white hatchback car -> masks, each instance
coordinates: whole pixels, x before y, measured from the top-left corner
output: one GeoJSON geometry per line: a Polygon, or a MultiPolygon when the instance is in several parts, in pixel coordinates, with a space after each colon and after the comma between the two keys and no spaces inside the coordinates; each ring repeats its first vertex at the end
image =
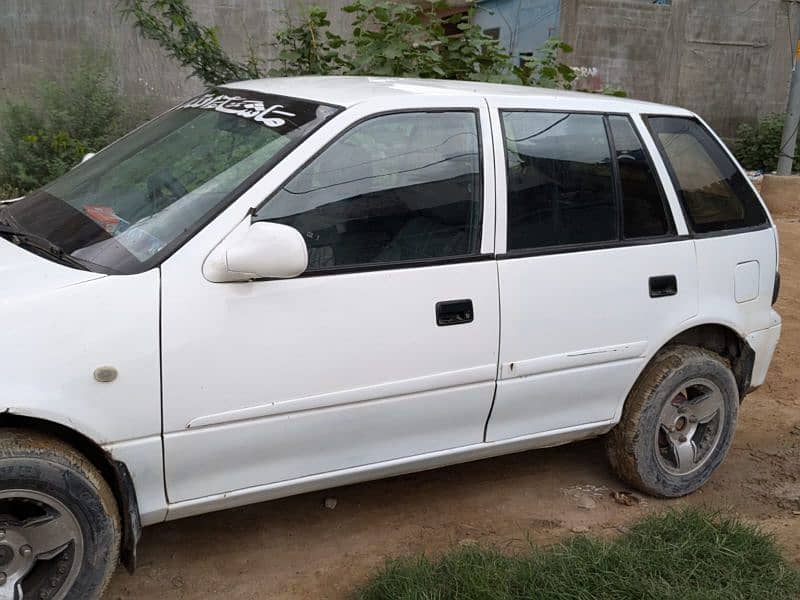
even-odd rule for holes
{"type": "Polygon", "coordinates": [[[142,525],[324,488],[607,434],[610,461],[623,481],[649,494],[672,497],[690,493],[704,483],[727,455],[743,395],[763,382],[780,333],[781,319],[772,309],[778,290],[776,231],[764,205],[731,154],[696,114],[677,108],[595,95],[486,84],[377,78],[311,77],[242,82],[214,89],[160,116],[41,189],[0,209],[0,317],[4,341],[0,367],[0,598],[93,598],[103,592],[118,559],[132,569],[142,525]]]}

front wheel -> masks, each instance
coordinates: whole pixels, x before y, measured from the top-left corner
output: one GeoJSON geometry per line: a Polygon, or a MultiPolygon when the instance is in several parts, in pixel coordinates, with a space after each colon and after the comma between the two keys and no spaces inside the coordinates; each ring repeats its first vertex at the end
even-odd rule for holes
{"type": "Polygon", "coordinates": [[[96,468],[70,446],[42,435],[17,429],[0,429],[0,600],[40,599],[45,600],[79,599],[87,600],[100,598],[117,564],[120,542],[120,521],[117,506],[112,492],[96,468]]]}
{"type": "Polygon", "coordinates": [[[607,438],[607,450],[612,467],[620,478],[643,492],[659,497],[678,497],[691,493],[703,485],[724,459],[732,443],[738,414],[739,396],[736,380],[727,362],[719,355],[704,349],[688,346],[673,346],[662,350],[642,374],[629,395],[620,422],[607,438]]]}

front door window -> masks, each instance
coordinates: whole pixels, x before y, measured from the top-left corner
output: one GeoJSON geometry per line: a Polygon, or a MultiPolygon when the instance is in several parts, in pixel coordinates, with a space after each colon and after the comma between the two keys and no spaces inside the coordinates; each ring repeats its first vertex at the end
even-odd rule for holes
{"type": "Polygon", "coordinates": [[[254,220],[267,220],[292,226],[304,236],[309,250],[309,271],[314,272],[333,268],[401,264],[472,255],[479,252],[481,209],[483,191],[477,115],[472,110],[398,113],[374,117],[351,128],[324,150],[289,181],[256,212],[254,220]]]}

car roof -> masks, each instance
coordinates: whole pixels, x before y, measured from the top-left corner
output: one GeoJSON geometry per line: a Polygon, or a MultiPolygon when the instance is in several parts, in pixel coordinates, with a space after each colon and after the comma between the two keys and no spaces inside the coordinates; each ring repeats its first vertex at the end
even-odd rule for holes
{"type": "Polygon", "coordinates": [[[513,104],[514,99],[522,97],[529,99],[540,98],[550,106],[555,101],[562,100],[569,105],[570,111],[585,104],[584,110],[616,112],[649,113],[692,114],[684,109],[671,106],[599,94],[515,85],[462,81],[410,78],[373,77],[368,76],[304,76],[269,78],[237,82],[225,85],[225,89],[237,89],[267,94],[273,94],[305,99],[348,107],[379,97],[418,95],[450,96],[455,97],[474,96],[504,100],[513,104]]]}

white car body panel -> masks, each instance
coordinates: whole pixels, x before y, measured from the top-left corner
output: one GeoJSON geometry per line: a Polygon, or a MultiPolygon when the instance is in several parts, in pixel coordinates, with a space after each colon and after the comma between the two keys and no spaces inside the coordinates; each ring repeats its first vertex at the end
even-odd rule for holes
{"type": "Polygon", "coordinates": [[[695,239],[700,289],[700,296],[703,300],[703,317],[729,326],[744,336],[770,326],[771,304],[776,267],[775,236],[771,228],[728,236],[717,236],[695,239]],[[737,268],[742,264],[753,261],[759,262],[759,276],[757,294],[753,300],[737,303],[735,287],[737,268]]]}
{"type": "Polygon", "coordinates": [[[2,278],[2,294],[0,298],[0,306],[10,308],[23,302],[27,299],[55,292],[60,289],[102,278],[101,274],[69,268],[47,260],[27,251],[4,239],[0,239],[0,278],[2,278]]]}
{"type": "Polygon", "coordinates": [[[761,386],[765,382],[768,369],[778,343],[780,337],[782,322],[780,315],[775,310],[771,311],[770,327],[752,333],[746,337],[748,343],[755,353],[756,357],[751,378],[751,385],[755,387],[761,386]]]}
{"type": "Polygon", "coordinates": [[[697,273],[692,239],[665,243],[499,260],[502,320],[500,358],[500,379],[491,420],[488,425],[487,440],[491,441],[614,418],[642,368],[659,347],[662,331],[680,331],[682,324],[696,315],[698,310],[697,273]],[[664,298],[649,298],[648,283],[650,276],[676,274],[679,290],[678,295],[664,298]]]}
{"type": "Polygon", "coordinates": [[[210,511],[221,510],[323,489],[400,475],[539,448],[556,446],[601,435],[609,431],[615,425],[612,421],[579,426],[496,442],[482,443],[379,463],[344,469],[335,472],[304,477],[289,481],[272,483],[177,503],[170,503],[167,519],[172,520],[202,514],[210,511]]]}
{"type": "Polygon", "coordinates": [[[167,503],[164,485],[163,454],[162,435],[158,433],[150,436],[104,445],[103,449],[110,453],[114,459],[125,464],[129,470],[136,491],[138,508],[142,525],[145,526],[165,521],[167,514],[167,503]]]}
{"type": "Polygon", "coordinates": [[[455,265],[237,284],[210,284],[195,270],[193,282],[180,279],[180,290],[192,289],[193,309],[187,312],[180,297],[173,296],[174,272],[165,269],[163,339],[166,473],[169,501],[176,501],[481,442],[485,420],[491,406],[496,371],[498,323],[496,268],[490,260],[455,265]],[[473,298],[476,322],[464,327],[436,327],[434,307],[438,300],[473,298]],[[203,348],[203,352],[183,352],[184,348],[203,348]],[[219,327],[200,327],[212,319],[219,327]],[[282,340],[295,340],[288,347],[282,340]]]}
{"type": "Polygon", "coordinates": [[[3,321],[3,337],[11,351],[5,352],[0,364],[3,398],[2,409],[17,414],[40,417],[72,428],[100,444],[135,439],[157,433],[160,428],[160,406],[158,304],[158,270],[131,276],[105,276],[61,266],[19,248],[0,238],[0,276],[4,292],[0,304],[3,321]],[[119,373],[117,380],[109,384],[100,384],[93,377],[94,370],[101,366],[113,366],[119,373]],[[7,293],[11,288],[18,288],[17,294],[7,293]]]}
{"type": "Polygon", "coordinates": [[[65,267],[26,251],[0,238],[0,313],[2,317],[5,352],[0,363],[1,398],[0,411],[56,423],[80,433],[104,448],[129,467],[137,492],[142,521],[147,524],[164,520],[166,513],[162,464],[159,344],[159,273],[157,269],[135,276],[109,276],[65,267]],[[99,383],[93,377],[94,370],[101,366],[114,366],[119,377],[111,383],[99,383]]]}
{"type": "Polygon", "coordinates": [[[135,275],[109,276],[63,267],[0,238],[0,316],[5,343],[0,360],[1,411],[50,421],[82,433],[126,465],[133,478],[143,525],[323,488],[603,435],[619,421],[625,397],[643,368],[666,342],[697,325],[718,324],[734,330],[755,352],[751,385],[762,385],[780,335],[781,317],[770,308],[778,256],[775,226],[727,235],[691,236],[667,167],[641,115],[696,116],[682,109],[603,96],[478,83],[338,77],[309,77],[241,82],[230,87],[325,101],[345,107],[155,269],[135,275]],[[428,108],[467,108],[480,113],[485,188],[480,261],[243,283],[212,283],[202,275],[205,260],[233,230],[246,227],[250,213],[346,127],[374,114],[428,108]],[[505,153],[498,112],[501,107],[628,114],[637,128],[663,186],[679,238],[667,242],[506,259],[505,153]],[[460,327],[436,327],[435,302],[463,298],[474,301],[475,322],[460,327]],[[676,274],[679,296],[652,299],[647,294],[649,276],[676,274]],[[120,376],[110,384],[94,381],[92,372],[99,366],[114,366],[120,376]]]}

